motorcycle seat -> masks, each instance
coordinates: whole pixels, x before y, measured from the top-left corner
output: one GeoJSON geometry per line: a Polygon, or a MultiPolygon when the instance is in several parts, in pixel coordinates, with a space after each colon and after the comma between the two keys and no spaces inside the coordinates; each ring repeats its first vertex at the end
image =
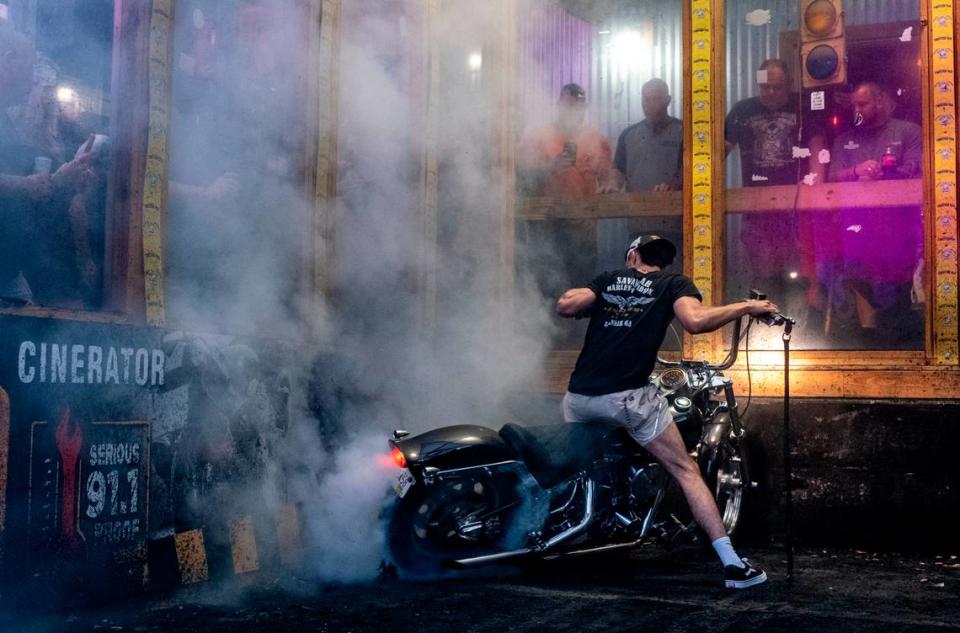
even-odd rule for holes
{"type": "Polygon", "coordinates": [[[604,445],[612,430],[610,426],[597,423],[571,423],[526,427],[509,422],[500,429],[499,434],[506,444],[518,453],[537,482],[545,489],[549,488],[566,479],[585,467],[602,454],[604,445]]]}

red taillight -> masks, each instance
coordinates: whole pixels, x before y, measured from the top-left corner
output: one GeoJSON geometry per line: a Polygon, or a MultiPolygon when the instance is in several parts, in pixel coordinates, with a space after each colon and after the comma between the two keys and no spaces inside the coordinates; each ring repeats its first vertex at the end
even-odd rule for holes
{"type": "Polygon", "coordinates": [[[391,455],[395,464],[401,468],[406,468],[406,459],[402,451],[398,447],[394,446],[391,449],[391,455]]]}
{"type": "Polygon", "coordinates": [[[839,117],[838,115],[834,114],[831,118],[831,123],[833,127],[838,127],[840,122],[839,117]]]}

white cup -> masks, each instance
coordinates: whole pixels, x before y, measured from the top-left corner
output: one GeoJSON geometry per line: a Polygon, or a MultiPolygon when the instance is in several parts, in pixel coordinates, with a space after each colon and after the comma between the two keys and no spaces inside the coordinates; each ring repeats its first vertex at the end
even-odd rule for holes
{"type": "Polygon", "coordinates": [[[34,174],[48,174],[51,172],[52,164],[52,159],[46,156],[36,156],[34,160],[34,174]]]}

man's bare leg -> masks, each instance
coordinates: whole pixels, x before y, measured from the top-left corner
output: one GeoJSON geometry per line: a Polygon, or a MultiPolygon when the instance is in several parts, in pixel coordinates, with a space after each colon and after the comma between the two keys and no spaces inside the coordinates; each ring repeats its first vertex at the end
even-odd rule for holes
{"type": "Polygon", "coordinates": [[[665,468],[678,482],[684,493],[695,520],[708,536],[724,568],[725,587],[735,589],[744,589],[765,582],[768,577],[763,570],[750,564],[736,553],[725,530],[715,502],[700,473],[698,466],[686,451],[679,433],[675,426],[671,424],[662,434],[644,446],[665,468]]]}
{"type": "Polygon", "coordinates": [[[675,425],[671,423],[665,431],[644,446],[664,467],[667,471],[678,483],[682,489],[695,520],[711,541],[727,536],[714,499],[706,485],[695,462],[685,449],[682,439],[675,425]]]}

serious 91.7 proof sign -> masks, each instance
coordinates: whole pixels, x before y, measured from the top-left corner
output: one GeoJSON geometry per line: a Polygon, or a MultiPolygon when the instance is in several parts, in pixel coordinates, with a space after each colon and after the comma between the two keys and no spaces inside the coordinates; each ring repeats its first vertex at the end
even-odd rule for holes
{"type": "Polygon", "coordinates": [[[34,423],[31,457],[34,489],[31,499],[31,523],[34,542],[40,544],[60,543],[60,551],[84,551],[95,556],[123,547],[143,545],[146,539],[149,477],[149,424],[144,421],[103,421],[85,422],[75,419],[68,406],[63,408],[55,421],[34,423]]]}
{"type": "Polygon", "coordinates": [[[142,539],[146,524],[146,449],[145,425],[134,423],[102,423],[91,425],[91,440],[86,451],[82,456],[79,471],[81,486],[79,514],[79,531],[84,538],[96,544],[131,544],[142,539]]]}

